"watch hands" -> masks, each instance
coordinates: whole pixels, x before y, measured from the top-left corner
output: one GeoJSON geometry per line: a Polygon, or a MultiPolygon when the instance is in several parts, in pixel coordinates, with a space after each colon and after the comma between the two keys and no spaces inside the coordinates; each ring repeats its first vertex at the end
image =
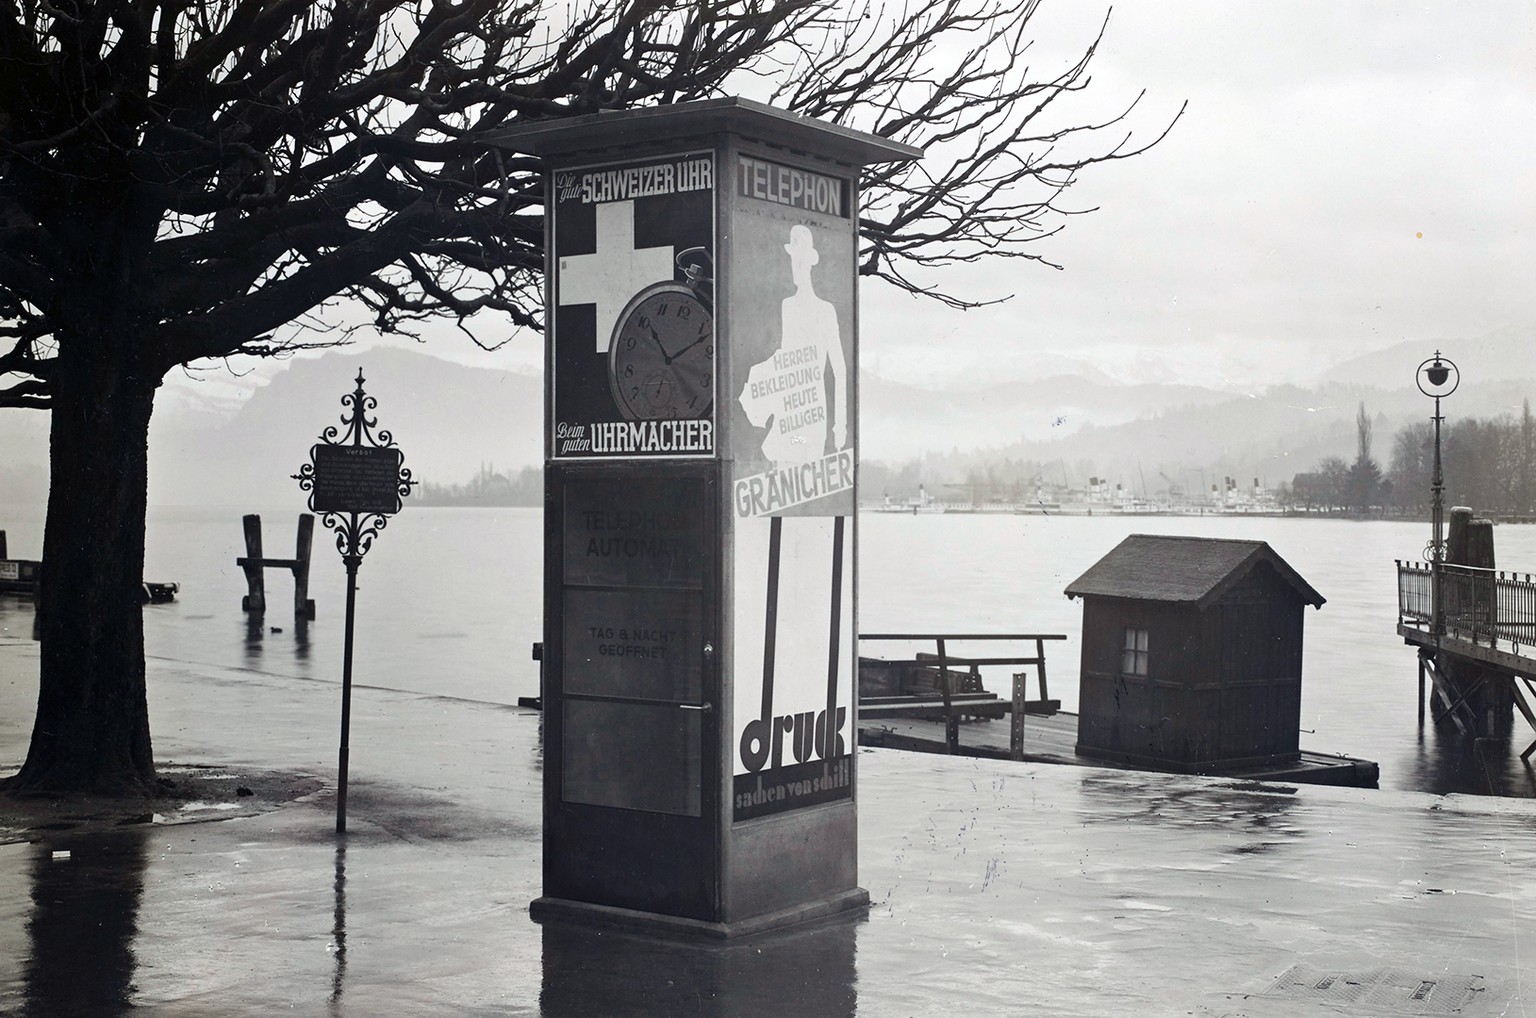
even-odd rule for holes
{"type": "Polygon", "coordinates": [[[654,328],[647,325],[646,328],[650,334],[658,349],[662,354],[666,365],[670,365],[674,358],[668,354],[661,342],[658,334],[654,328]]]}
{"type": "Polygon", "coordinates": [[[668,359],[668,363],[679,358],[685,353],[701,343],[705,341],[706,336],[700,336],[668,359]]]}

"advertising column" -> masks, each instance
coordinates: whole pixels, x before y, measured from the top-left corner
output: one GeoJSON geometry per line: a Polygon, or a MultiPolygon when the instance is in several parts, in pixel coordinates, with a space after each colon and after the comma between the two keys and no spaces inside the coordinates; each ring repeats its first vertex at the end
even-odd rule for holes
{"type": "Polygon", "coordinates": [[[855,740],[856,191],[861,166],[920,156],[915,148],[743,99],[726,98],[528,123],[498,139],[506,148],[537,155],[546,162],[547,371],[543,669],[544,739],[543,893],[529,908],[540,922],[567,919],[714,938],[737,937],[864,908],[869,894],[858,886],[855,740]]]}

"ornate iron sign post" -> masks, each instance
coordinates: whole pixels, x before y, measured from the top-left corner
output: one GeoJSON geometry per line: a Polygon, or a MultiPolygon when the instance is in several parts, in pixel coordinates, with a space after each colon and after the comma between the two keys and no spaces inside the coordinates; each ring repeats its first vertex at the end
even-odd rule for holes
{"type": "Polygon", "coordinates": [[[351,409],[341,419],[345,428],[327,427],[310,451],[310,460],[293,477],[309,494],[309,509],[321,517],[322,524],[336,532],[336,544],[347,572],[342,699],[336,833],[345,834],[356,582],[358,568],[377,535],[387,526],[389,516],[398,513],[415,483],[389,430],[373,431],[378,421],[367,414],[376,408],[377,400],[365,393],[360,369],[354,391],[341,397],[342,405],[351,409]]]}

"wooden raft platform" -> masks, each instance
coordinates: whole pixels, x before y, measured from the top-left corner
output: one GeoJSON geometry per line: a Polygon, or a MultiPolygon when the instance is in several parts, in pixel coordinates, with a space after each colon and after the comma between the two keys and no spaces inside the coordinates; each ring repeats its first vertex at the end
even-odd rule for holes
{"type": "MultiPolygon", "coordinates": [[[[1376,788],[1379,780],[1379,765],[1372,761],[1302,750],[1298,762],[1284,765],[1223,770],[1212,775],[1246,780],[1376,788]]],[[[1075,752],[1078,715],[1059,711],[1050,715],[1029,715],[1024,725],[1023,760],[1027,762],[1062,764],[1099,768],[1150,771],[1150,767],[1082,756],[1075,752]]],[[[861,719],[859,723],[859,745],[942,754],[946,752],[944,720],[898,718],[861,719]]],[[[993,759],[1010,759],[1010,728],[1006,721],[978,720],[962,724],[959,755],[993,759]]],[[[1168,769],[1164,773],[1184,773],[1168,769]]]]}
{"type": "Polygon", "coordinates": [[[933,641],[939,653],[919,653],[915,657],[890,659],[859,656],[858,742],[863,746],[995,759],[1165,773],[1195,773],[1247,780],[1375,788],[1380,778],[1376,762],[1302,750],[1298,759],[1284,763],[1199,770],[1147,763],[1114,761],[1077,754],[1078,715],[1060,711],[1060,700],[1049,696],[1045,663],[1045,642],[1065,639],[1060,634],[861,634],[860,641],[933,641]],[[1001,656],[974,656],[953,654],[954,643],[1012,641],[1032,645],[1032,652],[1001,656]],[[985,689],[980,671],[981,667],[1021,666],[1026,670],[1011,673],[1011,696],[1005,698],[985,689]],[[1038,696],[1027,694],[1031,668],[1038,686],[1038,696]]]}

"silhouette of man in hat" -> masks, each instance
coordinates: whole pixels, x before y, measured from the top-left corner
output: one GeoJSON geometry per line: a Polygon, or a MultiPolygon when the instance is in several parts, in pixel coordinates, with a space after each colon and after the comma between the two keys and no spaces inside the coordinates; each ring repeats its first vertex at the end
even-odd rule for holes
{"type": "Polygon", "coordinates": [[[844,448],[847,442],[847,370],[835,306],[815,295],[811,269],[820,262],[810,227],[794,225],[784,249],[789,256],[795,293],[781,303],[780,347],[771,357],[753,366],[738,400],[752,426],[769,428],[761,447],[765,456],[776,464],[804,463],[826,455],[829,427],[833,442],[832,451],[844,448]],[[831,373],[830,402],[827,373],[831,373]]]}

